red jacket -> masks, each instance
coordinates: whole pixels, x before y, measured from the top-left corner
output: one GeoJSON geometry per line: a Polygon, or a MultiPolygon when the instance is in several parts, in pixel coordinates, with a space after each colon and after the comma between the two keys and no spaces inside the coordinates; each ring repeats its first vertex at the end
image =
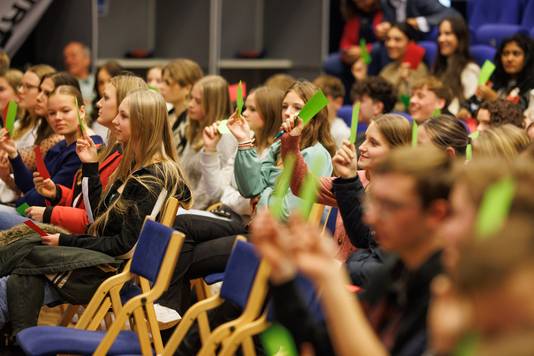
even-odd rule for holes
{"type": "MultiPolygon", "coordinates": [[[[81,196],[81,170],[78,170],[74,178],[72,189],[62,185],[55,185],[60,191],[61,195],[55,206],[46,208],[43,218],[44,222],[64,227],[72,233],[79,234],[85,233],[89,220],[85,208],[83,199],[81,196]]],[[[99,174],[103,189],[106,187],[109,177],[117,168],[122,158],[122,153],[115,149],[99,166],[99,174]]]]}
{"type": "MultiPolygon", "coordinates": [[[[360,30],[361,24],[360,17],[356,16],[346,21],[340,42],[340,50],[344,50],[353,46],[359,46],[360,36],[360,30]]],[[[381,11],[377,11],[373,17],[372,26],[374,30],[378,24],[382,22],[383,17],[383,13],[381,11]]]]}

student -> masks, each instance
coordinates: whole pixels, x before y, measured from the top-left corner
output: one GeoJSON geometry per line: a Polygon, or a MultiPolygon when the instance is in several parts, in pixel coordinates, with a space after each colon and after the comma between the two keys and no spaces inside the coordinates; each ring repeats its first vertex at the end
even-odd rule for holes
{"type": "Polygon", "coordinates": [[[298,347],[304,342],[310,343],[317,354],[368,355],[421,355],[426,347],[426,318],[430,297],[430,282],[441,270],[440,256],[443,242],[436,234],[438,228],[448,214],[449,172],[451,161],[445,153],[436,149],[419,147],[415,148],[400,148],[391,152],[376,164],[373,170],[373,181],[367,199],[366,221],[373,227],[377,241],[388,256],[387,263],[374,277],[361,295],[361,304],[347,291],[346,286],[348,279],[332,257],[332,248],[316,228],[307,225],[297,218],[290,220],[288,229],[282,227],[266,213],[254,221],[252,238],[261,254],[271,265],[271,275],[273,304],[278,320],[291,331],[298,347]],[[312,281],[318,290],[328,332],[322,323],[315,322],[295,293],[294,279],[298,270],[312,281]]]}
{"type": "Polygon", "coordinates": [[[0,115],[3,119],[4,111],[10,100],[11,101],[17,101],[17,89],[22,79],[23,73],[18,70],[14,69],[9,69],[4,72],[0,74],[0,115]]]}
{"type": "Polygon", "coordinates": [[[345,89],[342,83],[338,78],[328,75],[319,75],[313,82],[313,84],[323,91],[328,100],[328,118],[330,125],[331,134],[336,144],[337,148],[341,147],[343,140],[349,139],[350,133],[350,129],[342,118],[337,117],[337,113],[343,104],[343,99],[345,95],[345,89]]]}
{"type": "MultiPolygon", "coordinates": [[[[353,103],[360,102],[360,111],[359,116],[358,131],[362,130],[364,132],[372,120],[382,114],[390,113],[394,108],[397,98],[395,89],[391,83],[385,79],[377,76],[370,76],[354,84],[351,90],[351,100],[353,103]]],[[[357,142],[360,143],[365,139],[364,135],[358,134],[358,138],[357,142]]]]}
{"type": "MultiPolygon", "coordinates": [[[[220,196],[210,196],[206,183],[206,178],[202,176],[202,167],[201,163],[202,149],[204,145],[203,135],[204,129],[219,120],[227,119],[230,115],[231,111],[231,106],[228,88],[228,83],[222,77],[210,75],[202,78],[193,85],[191,92],[191,99],[188,104],[187,121],[185,132],[186,144],[181,156],[181,163],[187,173],[193,192],[195,198],[193,208],[198,209],[204,209],[219,200],[220,196]]],[[[220,157],[221,162],[225,165],[229,164],[231,158],[233,158],[237,144],[232,135],[224,135],[217,145],[217,153],[220,157]]]]}
{"type": "Polygon", "coordinates": [[[517,34],[504,40],[498,49],[494,59],[494,63],[496,68],[489,82],[485,85],[479,86],[477,90],[476,97],[472,97],[472,111],[476,110],[481,101],[490,100],[494,100],[498,97],[507,99],[519,105],[524,110],[528,107],[530,91],[534,88],[534,73],[533,42],[527,35],[517,34]]]}
{"type": "MultiPolygon", "coordinates": [[[[70,272],[69,277],[58,284],[48,283],[43,274],[12,274],[7,281],[7,298],[14,336],[24,328],[36,325],[45,286],[57,293],[66,301],[73,304],[86,304],[102,281],[114,273],[100,268],[107,260],[116,266],[115,258],[129,254],[135,245],[146,215],[159,213],[153,209],[160,193],[165,189],[168,196],[176,196],[185,203],[192,198],[179,165],[167,116],[165,103],[161,95],[148,90],[140,90],[131,93],[121,102],[115,122],[117,140],[124,145],[124,159],[111,177],[98,205],[94,206],[95,222],[90,226],[86,235],[53,234],[42,237],[38,244],[48,245],[40,251],[49,257],[58,256],[51,260],[56,273],[70,272]]],[[[89,178],[89,184],[99,186],[98,163],[94,160],[97,155],[95,143],[87,135],[77,140],[77,152],[83,163],[83,175],[89,178]]],[[[0,254],[3,260],[9,259],[9,247],[0,248],[0,254]]],[[[20,242],[18,248],[23,248],[36,243],[26,239],[20,242]]],[[[45,273],[50,266],[36,265],[34,271],[45,273]]]]}
{"type": "Polygon", "coordinates": [[[188,99],[194,84],[203,76],[202,68],[195,62],[188,59],[176,59],[165,66],[162,70],[162,82],[158,87],[165,100],[173,106],[169,113],[169,118],[173,132],[174,138],[179,156],[183,154],[188,141],[185,128],[187,124],[187,119],[188,99]]]}
{"type": "Polygon", "coordinates": [[[476,118],[478,122],[477,131],[482,131],[491,127],[496,127],[505,124],[511,124],[521,128],[523,128],[523,115],[520,106],[504,99],[498,99],[494,101],[486,101],[482,103],[476,115],[476,118]]]}
{"type": "MultiPolygon", "coordinates": [[[[36,99],[35,113],[39,117],[35,132],[35,139],[34,144],[39,146],[44,158],[51,148],[63,139],[63,136],[55,133],[45,118],[47,115],[48,103],[47,105],[49,95],[53,92],[55,88],[61,85],[69,85],[79,89],[79,85],[75,78],[65,72],[55,72],[43,76],[39,89],[39,93],[36,99]]],[[[3,182],[7,185],[3,202],[11,202],[18,198],[20,194],[13,178],[10,173],[11,168],[9,165],[9,169],[2,169],[0,174],[3,182]]],[[[19,149],[19,153],[26,167],[32,171],[36,169],[34,146],[19,149]]],[[[8,159],[6,153],[6,160],[8,159]]]]}
{"type": "MultiPolygon", "coordinates": [[[[161,299],[159,303],[176,310],[182,315],[190,305],[190,279],[198,278],[211,273],[222,272],[231,253],[236,235],[248,233],[248,227],[236,220],[214,218],[192,214],[177,216],[174,228],[188,236],[180,255],[169,289],[161,299]]],[[[282,159],[280,153],[280,141],[274,142],[260,158],[251,139],[251,130],[245,118],[234,115],[228,120],[228,128],[240,144],[234,164],[234,173],[238,189],[242,196],[251,199],[258,208],[268,206],[273,193],[275,182],[281,171],[282,159]]],[[[300,148],[307,164],[311,164],[318,157],[322,158],[322,164],[318,173],[322,175],[330,175],[332,171],[330,151],[334,151],[334,144],[330,136],[326,109],[322,109],[305,128],[299,127],[302,132],[300,148]]],[[[318,89],[311,83],[306,81],[296,81],[283,97],[281,116],[285,118],[294,117],[318,89]]],[[[288,190],[283,199],[282,218],[286,218],[291,210],[295,209],[302,201],[288,190]]],[[[198,347],[192,343],[191,347],[198,347]]]]}
{"type": "MultiPolygon", "coordinates": [[[[397,147],[408,144],[411,139],[411,130],[409,122],[403,116],[391,114],[387,114],[379,116],[372,120],[365,134],[365,139],[359,148],[359,157],[356,159],[355,147],[345,141],[343,147],[338,150],[333,160],[335,177],[326,176],[320,178],[320,185],[317,199],[318,203],[340,208],[336,221],[336,228],[334,236],[338,249],[336,258],[351,264],[350,254],[357,248],[369,249],[375,245],[371,238],[369,229],[361,223],[362,201],[364,190],[371,180],[370,170],[375,161],[397,147]]],[[[291,189],[294,194],[298,195],[308,169],[298,149],[300,136],[285,135],[282,140],[282,157],[286,157],[290,153],[296,156],[295,170],[291,182],[291,189]]],[[[363,279],[354,275],[354,283],[359,285],[363,284],[363,279]]],[[[355,260],[362,256],[354,256],[355,260]]]]}
{"type": "Polygon", "coordinates": [[[431,144],[438,148],[446,151],[448,155],[453,158],[458,156],[463,157],[465,156],[467,144],[470,142],[467,131],[463,123],[454,117],[447,115],[439,115],[441,116],[431,118],[418,127],[417,144],[431,144]]]}
{"type": "MultiPolygon", "coordinates": [[[[58,184],[69,185],[81,163],[76,153],[76,138],[81,135],[77,111],[83,124],[85,115],[85,111],[80,93],[75,87],[63,85],[58,87],[48,99],[48,121],[55,133],[61,135],[66,138],[53,146],[44,157],[44,162],[53,181],[58,184]],[[75,106],[75,99],[78,99],[78,107],[75,106]]],[[[18,188],[25,194],[15,202],[17,206],[25,202],[30,205],[45,206],[45,201],[35,189],[32,172],[25,166],[13,140],[6,133],[6,129],[1,130],[0,148],[7,152],[13,169],[15,181],[18,188]]],[[[5,228],[5,224],[9,223],[9,214],[17,214],[14,208],[2,206],[2,219],[1,228],[5,228]]],[[[94,136],[95,142],[102,143],[100,136],[94,136]]]]}
{"type": "Polygon", "coordinates": [[[4,50],[0,51],[0,75],[3,75],[6,71],[10,69],[10,65],[11,61],[9,56],[4,50]]]}
{"type": "Polygon", "coordinates": [[[437,41],[439,49],[432,71],[435,76],[450,87],[452,94],[453,100],[448,108],[450,112],[456,115],[459,112],[460,106],[464,104],[466,100],[475,94],[478,84],[478,79],[480,72],[480,68],[471,57],[469,51],[469,30],[463,18],[458,16],[454,17],[449,17],[441,21],[438,26],[439,30],[437,41]]]}
{"type": "Polygon", "coordinates": [[[527,148],[530,143],[530,139],[524,130],[510,124],[506,124],[501,126],[488,129],[481,132],[479,137],[473,141],[473,159],[477,159],[479,157],[502,157],[512,162],[521,152],[527,148]]]}
{"type": "Polygon", "coordinates": [[[109,82],[111,78],[116,76],[125,70],[118,62],[114,61],[108,61],[97,69],[95,76],[95,84],[94,91],[96,94],[92,102],[91,119],[90,125],[93,130],[100,136],[105,139],[107,138],[108,134],[107,128],[99,124],[97,120],[98,114],[98,109],[97,104],[101,99],[104,94],[105,85],[109,82]]]}
{"type": "Polygon", "coordinates": [[[158,65],[152,67],[147,70],[146,77],[146,81],[149,86],[154,88],[161,92],[161,89],[164,83],[162,71],[163,70],[163,66],[158,65]]]}
{"type": "Polygon", "coordinates": [[[414,120],[419,124],[430,118],[439,110],[440,114],[448,114],[447,108],[450,101],[450,89],[442,82],[434,77],[426,77],[415,83],[412,88],[412,94],[410,100],[409,113],[414,120]]]}
{"type": "MultiPolygon", "coordinates": [[[[234,175],[233,157],[224,165],[217,153],[217,145],[223,135],[218,132],[219,122],[205,128],[203,137],[204,145],[201,156],[202,175],[206,181],[206,189],[211,197],[219,196],[222,207],[218,210],[236,213],[243,219],[243,223],[247,223],[254,211],[250,199],[243,198],[238,190],[234,175]]],[[[246,99],[243,115],[250,129],[253,133],[256,153],[261,158],[265,157],[274,141],[274,136],[278,133],[281,124],[282,102],[284,94],[281,90],[274,88],[260,87],[251,91],[246,99]]]]}
{"type": "Polygon", "coordinates": [[[271,76],[265,81],[264,85],[271,88],[275,88],[280,90],[284,92],[286,92],[296,80],[295,78],[287,74],[283,73],[279,73],[271,76]]]}
{"type": "MultiPolygon", "coordinates": [[[[37,191],[50,202],[52,206],[42,207],[30,207],[26,214],[35,221],[47,223],[63,227],[73,233],[85,233],[90,222],[85,207],[85,201],[81,195],[82,189],[82,173],[80,169],[76,174],[71,187],[54,183],[51,179],[42,180],[43,178],[34,174],[34,181],[37,191]]],[[[139,77],[128,75],[120,75],[112,78],[105,86],[103,96],[97,104],[98,114],[97,122],[103,126],[109,129],[108,145],[98,153],[99,166],[98,171],[103,190],[107,187],[109,178],[118,167],[122,158],[122,148],[121,143],[117,142],[114,132],[113,121],[118,113],[118,104],[132,91],[148,88],[145,82],[139,77]]]]}
{"type": "MultiPolygon", "coordinates": [[[[410,68],[410,64],[403,61],[409,44],[413,39],[412,31],[408,25],[404,24],[396,24],[389,29],[386,36],[385,44],[389,58],[392,62],[387,65],[380,71],[379,75],[393,84],[396,90],[398,95],[409,95],[415,82],[427,76],[428,69],[422,60],[416,69],[410,68]]],[[[396,106],[397,111],[403,111],[402,103],[399,102],[396,106]]]]}
{"type": "Polygon", "coordinates": [[[32,146],[34,144],[36,135],[36,129],[40,120],[35,111],[37,102],[36,101],[39,91],[39,86],[44,75],[54,73],[54,69],[47,65],[41,64],[30,67],[24,74],[21,80],[20,86],[18,87],[19,103],[20,108],[25,111],[24,116],[15,122],[15,131],[12,138],[17,142],[17,148],[23,148],[32,146]]]}

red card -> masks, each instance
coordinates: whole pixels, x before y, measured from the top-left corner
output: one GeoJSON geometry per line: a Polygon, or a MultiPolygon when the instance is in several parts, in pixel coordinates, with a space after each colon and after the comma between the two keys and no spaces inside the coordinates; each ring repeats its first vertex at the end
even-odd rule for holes
{"type": "MultiPolygon", "coordinates": [[[[238,83],[234,84],[232,84],[228,86],[229,92],[229,94],[231,102],[236,102],[237,98],[237,93],[238,83]]],[[[242,94],[244,99],[247,95],[247,89],[246,84],[243,80],[242,83],[242,94]]]]}
{"type": "Polygon", "coordinates": [[[411,69],[416,70],[423,59],[425,54],[425,49],[422,47],[413,42],[410,42],[407,46],[405,54],[403,60],[404,63],[409,63],[411,69]]]}
{"type": "Polygon", "coordinates": [[[34,148],[35,156],[36,168],[40,175],[43,179],[47,179],[51,177],[47,169],[39,146],[37,144],[34,148]]]}
{"type": "Polygon", "coordinates": [[[49,235],[32,221],[31,220],[27,220],[23,222],[26,225],[30,228],[36,232],[41,236],[45,236],[49,235]]]}

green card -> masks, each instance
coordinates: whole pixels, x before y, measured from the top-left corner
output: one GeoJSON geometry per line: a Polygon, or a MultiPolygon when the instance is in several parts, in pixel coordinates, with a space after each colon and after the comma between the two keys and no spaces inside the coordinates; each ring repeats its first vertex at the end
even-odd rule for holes
{"type": "Polygon", "coordinates": [[[351,131],[349,140],[351,144],[356,144],[357,135],[358,129],[358,123],[359,119],[360,107],[361,103],[357,102],[353,107],[352,112],[351,131]]]}
{"type": "Polygon", "coordinates": [[[437,117],[441,115],[442,113],[440,108],[436,108],[432,113],[432,117],[437,117]]]}
{"type": "Polygon", "coordinates": [[[272,196],[270,204],[270,209],[272,214],[276,219],[280,220],[282,216],[283,209],[283,202],[284,198],[287,193],[292,177],[296,159],[295,160],[295,156],[290,154],[286,156],[286,158],[284,161],[284,167],[277,180],[275,186],[272,196]]]}
{"type": "Polygon", "coordinates": [[[17,103],[12,100],[8,102],[7,113],[5,120],[6,128],[8,131],[10,136],[12,136],[14,132],[14,125],[18,108],[17,103]]]}
{"type": "Polygon", "coordinates": [[[325,96],[321,90],[318,90],[308,101],[300,111],[298,115],[302,120],[304,125],[308,124],[311,119],[321,110],[328,105],[328,100],[325,96]]]}
{"type": "Polygon", "coordinates": [[[417,146],[418,132],[418,126],[416,121],[414,119],[412,122],[412,147],[416,147],[417,146]]]}
{"type": "Polygon", "coordinates": [[[360,56],[366,65],[368,65],[372,62],[372,58],[368,51],[366,41],[364,38],[360,39],[360,56]]]}
{"type": "Polygon", "coordinates": [[[404,107],[405,111],[408,111],[410,103],[410,96],[406,94],[401,94],[399,98],[404,107]]]}
{"type": "Polygon", "coordinates": [[[462,338],[458,343],[455,348],[453,352],[453,356],[472,356],[476,354],[476,349],[479,343],[479,336],[475,333],[469,333],[462,338]]]}
{"type": "Polygon", "coordinates": [[[486,60],[483,65],[480,72],[479,80],[478,84],[481,85],[485,85],[490,78],[496,67],[495,66],[491,61],[487,60],[486,60]]]}
{"type": "Polygon", "coordinates": [[[476,131],[472,132],[470,135],[469,133],[469,137],[473,140],[478,138],[480,134],[480,131],[476,131]]]}
{"type": "Polygon", "coordinates": [[[507,177],[493,184],[487,188],[479,208],[476,224],[476,231],[480,238],[484,238],[501,228],[508,215],[515,193],[515,183],[511,177],[507,177]]]}
{"type": "Polygon", "coordinates": [[[228,120],[221,120],[219,123],[217,128],[219,133],[222,135],[225,134],[229,134],[231,133],[227,126],[228,120]]]}
{"type": "Polygon", "coordinates": [[[318,178],[320,169],[323,164],[322,156],[317,156],[313,161],[307,175],[306,176],[302,185],[299,195],[302,200],[299,209],[302,216],[307,219],[316,200],[319,182],[318,178]]]}
{"type": "Polygon", "coordinates": [[[148,84],[148,89],[157,93],[159,93],[159,89],[155,86],[148,84]]]}
{"type": "Polygon", "coordinates": [[[74,97],[75,105],[76,112],[79,126],[82,134],[85,132],[85,128],[82,120],[80,115],[78,103],[77,97],[74,97]]]}
{"type": "Polygon", "coordinates": [[[16,210],[20,215],[25,217],[26,216],[25,211],[30,207],[28,203],[25,202],[23,203],[17,207],[16,206],[16,210]]]}
{"type": "Polygon", "coordinates": [[[266,330],[260,335],[261,340],[267,355],[271,356],[276,355],[293,356],[297,356],[298,354],[293,338],[287,329],[279,324],[274,323],[266,330]]]}
{"type": "Polygon", "coordinates": [[[471,161],[472,159],[473,154],[472,145],[470,142],[466,147],[466,161],[471,161]]]}
{"type": "Polygon", "coordinates": [[[243,82],[239,81],[237,89],[237,99],[236,97],[237,113],[239,117],[241,114],[244,103],[243,98],[243,94],[242,83],[243,82]]]}

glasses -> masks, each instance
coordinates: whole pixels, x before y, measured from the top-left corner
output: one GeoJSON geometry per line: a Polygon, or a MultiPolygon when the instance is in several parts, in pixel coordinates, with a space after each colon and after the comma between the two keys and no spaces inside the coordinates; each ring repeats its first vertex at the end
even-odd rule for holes
{"type": "Polygon", "coordinates": [[[34,85],[26,83],[20,83],[18,87],[19,90],[23,89],[27,91],[34,89],[38,89],[39,86],[38,85],[34,85]]]}
{"type": "Polygon", "coordinates": [[[379,213],[384,217],[388,217],[393,215],[403,210],[414,208],[419,205],[415,203],[401,202],[397,202],[392,200],[386,199],[381,199],[374,196],[368,191],[365,195],[363,202],[363,207],[365,212],[369,212],[373,210],[377,211],[379,213]]]}

